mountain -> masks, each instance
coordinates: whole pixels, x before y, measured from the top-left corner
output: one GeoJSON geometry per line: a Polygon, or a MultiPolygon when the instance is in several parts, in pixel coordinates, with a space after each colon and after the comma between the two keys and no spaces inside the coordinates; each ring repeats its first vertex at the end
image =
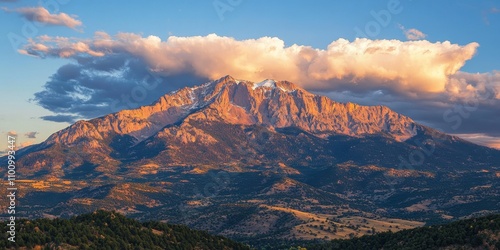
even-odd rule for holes
{"type": "Polygon", "coordinates": [[[142,223],[124,216],[118,213],[99,210],[92,213],[80,215],[69,219],[49,219],[21,220],[16,223],[18,230],[15,243],[9,241],[4,236],[0,241],[0,248],[5,249],[124,249],[198,249],[227,250],[250,249],[250,247],[219,236],[212,236],[205,232],[193,230],[183,226],[173,225],[152,221],[142,223]]]}
{"type": "MultiPolygon", "coordinates": [[[[205,163],[220,164],[236,163],[244,159],[254,161],[259,154],[257,145],[240,145],[251,140],[268,140],[264,138],[252,138],[259,134],[244,130],[267,130],[273,133],[278,129],[307,132],[313,138],[324,138],[335,134],[353,136],[376,134],[384,134],[396,140],[401,141],[416,135],[418,127],[411,119],[398,114],[383,106],[365,107],[350,103],[346,104],[337,103],[325,97],[311,94],[287,81],[277,82],[269,80],[259,83],[235,80],[229,76],[194,88],[185,88],[162,97],[156,103],[133,110],[126,110],[88,121],[80,121],[69,127],[52,135],[43,143],[37,147],[39,153],[29,155],[22,160],[35,167],[23,173],[29,175],[48,169],[52,177],[54,172],[49,169],[60,168],[66,163],[59,157],[37,159],[40,153],[56,154],[62,148],[81,147],[83,153],[93,154],[92,159],[78,157],[77,165],[81,165],[85,160],[97,165],[104,161],[113,166],[123,159],[130,161],[146,156],[158,163],[172,165],[181,165],[205,163]],[[219,138],[213,137],[221,125],[244,133],[232,138],[219,138]],[[202,160],[190,151],[205,152],[210,156],[202,160]],[[250,151],[243,155],[235,147],[239,146],[250,151]],[[197,157],[190,157],[187,153],[197,157]]],[[[65,176],[58,170],[55,176],[60,177],[65,176]]]]}
{"type": "Polygon", "coordinates": [[[333,239],[368,234],[374,228],[379,231],[406,229],[429,223],[498,211],[500,207],[500,151],[477,145],[422,125],[383,106],[363,106],[352,103],[341,103],[308,92],[287,81],[267,80],[255,83],[226,76],[199,86],[183,89],[166,94],[153,104],[135,109],[122,111],[86,121],[80,121],[50,136],[45,142],[22,149],[16,153],[19,193],[19,214],[26,217],[69,216],[99,209],[118,210],[137,219],[159,219],[247,241],[258,239],[333,239]]]}

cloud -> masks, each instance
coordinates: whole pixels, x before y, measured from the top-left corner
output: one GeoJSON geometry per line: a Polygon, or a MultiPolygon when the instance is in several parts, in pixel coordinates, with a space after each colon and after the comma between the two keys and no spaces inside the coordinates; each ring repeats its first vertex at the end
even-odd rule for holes
{"type": "Polygon", "coordinates": [[[0,0],[0,2],[16,2],[19,0],[0,0]]]}
{"type": "Polygon", "coordinates": [[[374,91],[367,93],[357,93],[349,91],[334,91],[326,93],[317,92],[320,94],[325,94],[335,100],[343,102],[355,102],[364,105],[386,105],[397,112],[408,116],[420,123],[437,129],[447,133],[456,134],[476,134],[480,133],[492,137],[500,138],[500,132],[498,128],[500,125],[500,93],[500,72],[495,71],[488,73],[474,73],[458,72],[450,77],[446,87],[446,91],[438,94],[430,94],[417,99],[408,98],[404,96],[392,94],[385,91],[374,91]]]}
{"type": "Polygon", "coordinates": [[[446,91],[451,101],[467,101],[471,99],[486,99],[491,102],[493,100],[500,100],[500,71],[494,71],[489,73],[476,73],[458,72],[450,77],[448,82],[446,85],[446,91]],[[487,96],[487,98],[482,98],[481,95],[487,96]]]}
{"type": "Polygon", "coordinates": [[[38,133],[39,132],[34,131],[33,132],[29,132],[25,133],[25,136],[28,138],[34,139],[38,133]]]}
{"type": "Polygon", "coordinates": [[[80,117],[72,115],[66,115],[61,114],[57,115],[51,115],[39,117],[44,120],[56,122],[60,122],[73,123],[79,119],[80,117]]]}
{"type": "Polygon", "coordinates": [[[25,142],[21,142],[18,147],[18,149],[22,149],[22,148],[30,146],[34,144],[34,141],[23,141],[25,142]]]}
{"type": "Polygon", "coordinates": [[[410,29],[405,32],[405,34],[407,39],[412,40],[420,40],[426,37],[427,35],[420,31],[416,29],[410,29]]]}
{"type": "Polygon", "coordinates": [[[454,135],[470,141],[477,144],[482,145],[489,147],[499,149],[500,151],[500,138],[498,137],[494,137],[479,133],[475,134],[454,134],[454,135]]]}
{"type": "Polygon", "coordinates": [[[187,74],[181,74],[173,73],[168,76],[159,76],[150,71],[142,60],[123,55],[111,55],[106,57],[90,58],[78,58],[77,63],[66,64],[60,68],[45,85],[43,90],[35,94],[33,101],[45,108],[58,114],[40,117],[44,119],[50,121],[71,123],[79,119],[92,118],[123,109],[128,109],[152,103],[166,93],[184,86],[188,83],[193,84],[203,83],[208,80],[187,74]]]}
{"type": "Polygon", "coordinates": [[[305,87],[313,89],[334,90],[348,89],[359,91],[376,90],[381,88],[402,94],[413,95],[443,92],[449,76],[455,73],[475,54],[478,44],[472,43],[462,46],[448,42],[409,41],[357,39],[351,42],[344,39],[333,41],[326,50],[308,46],[294,45],[285,48],[284,41],[274,37],[264,37],[257,39],[240,40],[215,35],[188,37],[169,37],[165,42],[155,36],[144,37],[130,33],[120,33],[113,37],[103,32],[97,32],[93,39],[79,39],[44,36],[30,42],[20,53],[43,57],[52,57],[95,60],[103,56],[105,61],[112,57],[117,58],[119,64],[122,60],[139,61],[143,66],[159,76],[187,73],[203,78],[213,79],[229,74],[235,77],[256,81],[267,78],[286,79],[299,83],[305,87]]]}
{"type": "Polygon", "coordinates": [[[46,9],[42,7],[26,7],[22,8],[11,10],[4,8],[4,11],[9,12],[15,12],[20,14],[21,16],[30,21],[35,22],[56,26],[65,26],[74,29],[78,27],[82,26],[82,22],[75,17],[77,16],[71,16],[65,13],[52,14],[46,9]]]}
{"type": "Polygon", "coordinates": [[[500,9],[496,7],[492,7],[486,10],[483,10],[482,13],[483,21],[484,21],[486,25],[488,25],[490,24],[488,16],[490,15],[488,14],[495,14],[500,13],[500,9]]]}
{"type": "Polygon", "coordinates": [[[405,36],[408,40],[421,40],[428,36],[421,31],[417,29],[411,28],[413,29],[407,29],[403,26],[400,24],[399,23],[399,27],[403,32],[405,36]]]}

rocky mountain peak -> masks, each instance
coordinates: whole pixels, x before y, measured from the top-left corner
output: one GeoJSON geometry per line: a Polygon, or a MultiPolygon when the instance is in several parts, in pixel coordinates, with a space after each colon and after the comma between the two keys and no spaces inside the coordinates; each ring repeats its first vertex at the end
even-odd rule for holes
{"type": "Polygon", "coordinates": [[[414,121],[383,106],[363,106],[352,103],[338,103],[324,96],[312,94],[290,82],[267,79],[260,82],[254,82],[243,80],[237,80],[229,75],[194,87],[188,87],[166,94],[153,104],[130,110],[125,110],[87,121],[80,121],[66,129],[58,132],[49,138],[48,143],[57,143],[72,144],[86,137],[97,140],[104,140],[111,135],[129,135],[139,142],[157,133],[167,126],[181,122],[198,121],[207,121],[246,125],[262,125],[278,128],[295,127],[321,137],[336,134],[342,134],[352,136],[363,136],[369,134],[387,134],[400,141],[408,139],[416,134],[414,121]]]}

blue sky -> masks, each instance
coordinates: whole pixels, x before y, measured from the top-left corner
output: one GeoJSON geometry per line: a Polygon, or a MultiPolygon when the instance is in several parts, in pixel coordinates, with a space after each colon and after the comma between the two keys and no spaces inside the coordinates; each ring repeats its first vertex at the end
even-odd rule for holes
{"type": "MultiPolygon", "coordinates": [[[[0,132],[17,131],[20,143],[37,143],[44,140],[52,133],[69,125],[69,123],[53,122],[39,117],[55,115],[56,108],[44,108],[33,98],[64,64],[75,63],[75,59],[46,55],[41,58],[22,54],[17,51],[29,43],[26,38],[35,38],[44,35],[52,37],[71,37],[84,40],[93,38],[95,32],[101,31],[113,36],[121,32],[138,34],[143,37],[158,36],[163,42],[170,36],[184,37],[205,36],[214,33],[221,37],[230,37],[238,41],[268,37],[276,37],[283,41],[286,47],[296,44],[324,50],[334,41],[342,38],[352,42],[358,35],[357,28],[369,34],[366,29],[378,24],[379,30],[374,30],[366,38],[370,40],[387,40],[408,41],[407,32],[413,29],[423,35],[417,39],[433,43],[449,41],[462,47],[474,42],[480,44],[470,59],[464,59],[465,64],[457,71],[465,73],[477,73],[490,74],[489,84],[494,87],[499,85],[495,74],[500,68],[500,48],[500,3],[493,1],[367,1],[250,1],[246,0],[168,1],[83,1],[57,0],[36,2],[23,0],[13,1],[0,1],[0,5],[4,8],[0,15],[1,52],[0,71],[4,106],[0,111],[0,132]],[[53,15],[65,13],[82,24],[73,27],[63,24],[45,24],[29,21],[20,8],[43,7],[53,15]],[[12,34],[23,37],[22,44],[12,45],[11,40],[12,34]],[[400,11],[393,13],[389,12],[388,4],[395,4],[400,11]],[[36,139],[24,134],[37,131],[36,139]],[[377,16],[381,17],[386,26],[378,20],[377,16]],[[388,18],[380,13],[391,13],[388,18]],[[28,30],[29,26],[37,29],[28,30]]],[[[446,128],[441,120],[444,110],[434,113],[429,110],[435,110],[430,103],[457,99],[422,98],[406,102],[404,97],[389,91],[392,96],[381,98],[363,92],[363,97],[340,88],[322,89],[314,87],[309,88],[343,102],[351,100],[370,105],[384,104],[425,124],[441,128],[449,133],[460,134],[479,143],[497,145],[495,129],[499,124],[491,122],[491,115],[498,111],[486,103],[457,129],[446,128]]],[[[472,74],[459,79],[480,82],[472,74]]],[[[203,82],[190,82],[185,85],[199,84],[203,82]]],[[[5,142],[0,141],[0,147],[5,148],[5,142]]],[[[373,95],[374,88],[369,89],[373,95]]]]}

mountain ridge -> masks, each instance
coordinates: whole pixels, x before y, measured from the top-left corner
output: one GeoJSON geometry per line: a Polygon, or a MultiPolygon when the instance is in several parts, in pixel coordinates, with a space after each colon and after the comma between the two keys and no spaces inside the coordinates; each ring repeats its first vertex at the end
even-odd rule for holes
{"type": "MultiPolygon", "coordinates": [[[[443,133],[420,124],[383,106],[368,107],[350,103],[339,103],[322,96],[314,95],[286,81],[265,80],[257,83],[235,79],[228,76],[196,87],[188,87],[167,94],[152,104],[131,110],[125,110],[87,121],[79,121],[65,129],[55,133],[45,142],[16,151],[16,171],[19,175],[19,216],[34,218],[50,216],[67,217],[99,209],[119,210],[134,218],[145,219],[155,218],[240,239],[312,239],[321,238],[340,239],[367,234],[374,228],[378,231],[387,231],[389,227],[412,228],[427,222],[446,220],[498,211],[500,204],[500,151],[483,147],[443,133]]],[[[7,195],[4,188],[0,195],[7,195]]]]}
{"type": "Polygon", "coordinates": [[[411,118],[398,114],[384,106],[363,106],[351,103],[344,104],[332,101],[326,97],[311,94],[289,82],[265,80],[277,86],[273,87],[247,81],[236,80],[229,75],[220,79],[190,88],[187,87],[165,95],[151,105],[145,106],[130,110],[126,110],[85,121],[77,121],[74,131],[68,131],[72,126],[54,134],[47,139],[47,144],[56,143],[72,144],[77,138],[84,137],[100,140],[109,133],[128,134],[140,141],[158,132],[165,127],[186,118],[207,120],[219,118],[228,123],[249,125],[253,124],[274,126],[279,128],[295,126],[312,133],[344,134],[353,136],[383,132],[388,132],[397,138],[404,140],[410,138],[416,134],[411,124],[416,124],[411,118]],[[330,118],[326,114],[335,114],[330,118]],[[293,116],[287,119],[286,114],[293,116]],[[376,118],[375,122],[368,121],[376,118]],[[201,111],[207,108],[212,110],[201,111]],[[278,94],[273,90],[279,90],[278,94]],[[328,124],[336,124],[336,127],[328,124]]]}

